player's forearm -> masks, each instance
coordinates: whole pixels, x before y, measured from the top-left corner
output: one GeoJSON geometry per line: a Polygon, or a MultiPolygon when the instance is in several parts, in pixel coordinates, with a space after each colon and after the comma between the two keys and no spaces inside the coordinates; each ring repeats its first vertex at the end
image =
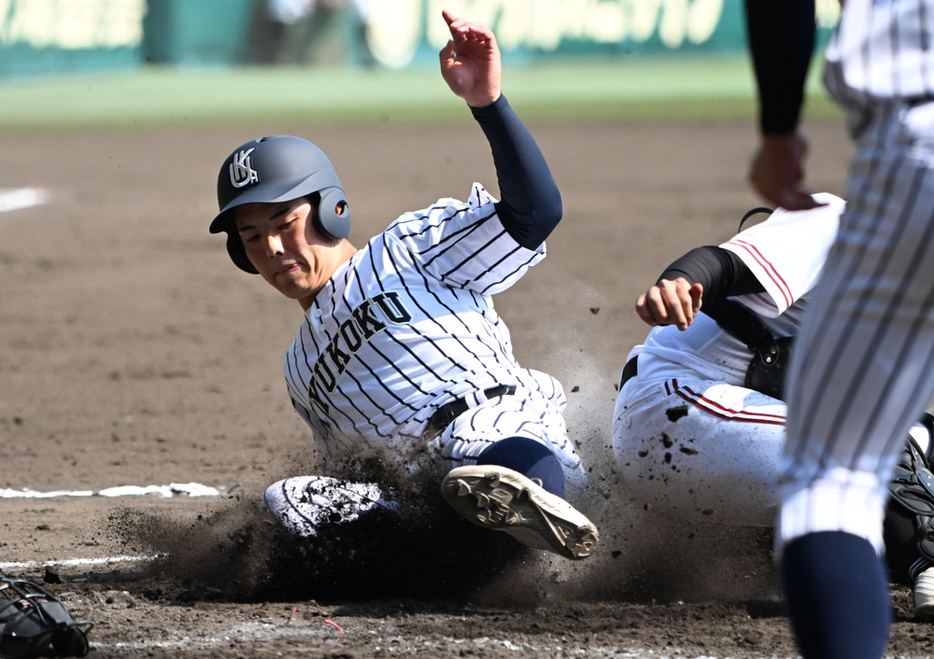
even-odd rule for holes
{"type": "Polygon", "coordinates": [[[560,221],[562,214],[561,196],[543,154],[527,129],[509,105],[503,95],[493,104],[480,108],[471,108],[474,117],[480,125],[490,144],[500,189],[500,217],[506,229],[520,245],[530,249],[537,249],[560,221]]]}
{"type": "Polygon", "coordinates": [[[657,280],[665,280],[674,281],[682,277],[692,284],[699,283],[703,286],[703,298],[704,303],[732,296],[761,292],[765,289],[745,263],[735,253],[716,246],[703,246],[692,250],[672,263],[657,280]]]}
{"type": "Polygon", "coordinates": [[[779,135],[794,132],[799,124],[806,79],[815,43],[816,26],[814,0],[746,0],[746,15],[751,53],[758,87],[760,111],[759,122],[761,131],[766,134],[779,135]]]}

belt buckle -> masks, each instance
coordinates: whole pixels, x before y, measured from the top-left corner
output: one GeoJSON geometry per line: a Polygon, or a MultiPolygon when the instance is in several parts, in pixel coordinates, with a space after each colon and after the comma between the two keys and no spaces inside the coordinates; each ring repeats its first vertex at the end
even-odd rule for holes
{"type": "MultiPolygon", "coordinates": [[[[440,433],[459,416],[471,408],[465,397],[461,397],[437,408],[426,423],[426,432],[431,436],[435,436],[440,433]]],[[[516,385],[505,385],[501,384],[482,391],[483,396],[488,400],[501,396],[514,394],[517,389],[516,385]]]]}

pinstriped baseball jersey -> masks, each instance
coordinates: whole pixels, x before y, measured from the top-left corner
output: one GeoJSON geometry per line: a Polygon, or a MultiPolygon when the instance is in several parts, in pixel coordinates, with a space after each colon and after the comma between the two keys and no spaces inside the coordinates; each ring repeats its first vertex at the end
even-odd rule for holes
{"type": "Polygon", "coordinates": [[[934,95],[934,2],[927,0],[846,0],[839,25],[826,50],[825,83],[831,93],[844,104],[871,98],[922,98],[934,95]]]}
{"type": "MultiPolygon", "coordinates": [[[[848,129],[855,146],[839,230],[800,326],[786,379],[787,425],[781,457],[779,514],[776,525],[776,547],[792,629],[802,656],[883,657],[890,621],[883,530],[889,481],[912,420],[920,416],[934,392],[934,252],[934,87],[931,83],[934,4],[931,0],[846,0],[837,30],[826,54],[825,87],[847,112],[848,129]]],[[[809,56],[814,22],[813,4],[807,2],[762,2],[751,12],[750,31],[762,104],[760,123],[764,135],[751,177],[765,197],[795,199],[799,196],[805,144],[797,126],[807,71],[799,57],[786,66],[781,49],[786,38],[800,47],[788,51],[809,56]],[[789,31],[772,30],[765,18],[774,15],[789,31]],[[768,172],[773,155],[785,162],[768,172]]]]}
{"type": "Polygon", "coordinates": [[[934,271],[930,237],[934,228],[934,57],[934,3],[929,0],[847,0],[839,26],[826,52],[825,86],[847,112],[848,126],[856,144],[847,190],[848,205],[821,281],[803,325],[789,373],[787,442],[783,458],[783,499],[777,535],[780,545],[806,534],[824,531],[842,531],[865,538],[883,553],[882,522],[888,477],[901,448],[908,419],[917,418],[934,393],[934,271]]]}
{"type": "MultiPolygon", "coordinates": [[[[485,390],[498,385],[517,385],[517,398],[527,391],[542,391],[539,377],[519,367],[513,355],[509,331],[496,313],[491,296],[510,287],[545,256],[544,244],[534,251],[521,246],[506,232],[496,213],[495,201],[480,184],[474,184],[468,203],[443,198],[427,209],[403,214],[337,270],[306,313],[299,333],[284,360],[284,371],[292,403],[316,434],[320,459],[327,460],[328,454],[359,454],[361,440],[406,465],[424,451],[426,422],[438,407],[464,396],[478,405],[485,390]]],[[[563,391],[556,381],[547,395],[563,405],[563,391]]]]}

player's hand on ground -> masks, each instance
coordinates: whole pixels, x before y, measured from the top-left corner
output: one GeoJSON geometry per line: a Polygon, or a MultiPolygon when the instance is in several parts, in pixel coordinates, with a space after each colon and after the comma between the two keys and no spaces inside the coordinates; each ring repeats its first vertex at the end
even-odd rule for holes
{"type": "Polygon", "coordinates": [[[448,25],[452,38],[440,52],[440,60],[442,76],[453,92],[473,107],[483,107],[495,102],[501,93],[501,55],[493,32],[482,25],[455,17],[450,11],[444,10],[442,16],[448,25]]]}
{"type": "Polygon", "coordinates": [[[700,310],[702,302],[703,286],[698,283],[692,284],[684,278],[679,278],[673,281],[663,279],[639,297],[636,303],[636,310],[640,318],[650,326],[659,326],[676,325],[680,331],[684,331],[689,327],[700,310]]]}
{"type": "Polygon", "coordinates": [[[804,179],[804,162],[807,152],[807,142],[800,133],[795,132],[785,135],[763,135],[758,150],[754,156],[750,167],[749,180],[755,191],[771,204],[790,210],[804,210],[820,206],[802,186],[804,179]]]}

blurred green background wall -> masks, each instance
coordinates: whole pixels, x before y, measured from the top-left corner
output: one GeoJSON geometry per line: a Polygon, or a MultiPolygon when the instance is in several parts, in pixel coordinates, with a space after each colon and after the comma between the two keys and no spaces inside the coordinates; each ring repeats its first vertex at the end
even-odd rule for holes
{"type": "MultiPolygon", "coordinates": [[[[443,7],[493,27],[505,55],[515,62],[585,58],[613,58],[678,53],[685,55],[742,52],[746,46],[741,0],[0,0],[0,76],[25,76],[136,67],[151,64],[202,66],[301,64],[403,68],[436,64],[436,52],[447,40],[446,27],[440,17],[443,7]]],[[[838,10],[835,0],[819,0],[818,15],[825,31],[836,22],[838,10]]]]}
{"type": "MultiPolygon", "coordinates": [[[[502,49],[508,98],[529,122],[754,120],[756,93],[745,41],[742,0],[0,0],[0,133],[53,130],[184,128],[276,121],[354,124],[450,123],[467,120],[438,74],[437,52],[448,39],[440,9],[445,8],[493,26],[502,49]]],[[[808,116],[839,114],[820,87],[817,59],[809,80],[808,116]]],[[[817,0],[824,41],[837,18],[837,0],[817,0]]]]}

